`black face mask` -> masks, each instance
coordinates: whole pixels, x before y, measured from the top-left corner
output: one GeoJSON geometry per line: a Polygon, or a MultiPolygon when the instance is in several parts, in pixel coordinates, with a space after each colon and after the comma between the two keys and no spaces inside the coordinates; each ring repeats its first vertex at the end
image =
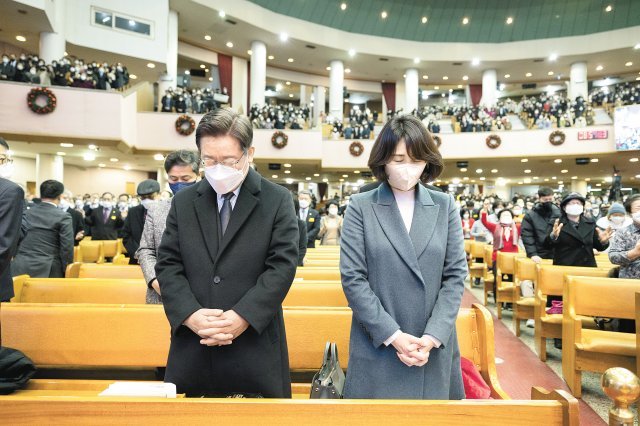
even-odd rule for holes
{"type": "Polygon", "coordinates": [[[542,209],[546,211],[550,211],[552,208],[552,202],[548,201],[546,202],[544,202],[540,203],[542,209]]]}

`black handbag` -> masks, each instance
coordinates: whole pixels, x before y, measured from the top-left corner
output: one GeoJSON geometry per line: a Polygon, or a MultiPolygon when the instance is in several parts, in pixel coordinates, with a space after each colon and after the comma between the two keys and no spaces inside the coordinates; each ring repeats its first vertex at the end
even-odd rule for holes
{"type": "Polygon", "coordinates": [[[27,385],[28,381],[33,377],[36,372],[36,368],[33,362],[28,357],[18,350],[5,347],[0,347],[0,395],[6,395],[23,388],[27,385]]]}
{"type": "Polygon", "coordinates": [[[312,383],[310,397],[312,399],[339,399],[343,398],[343,392],[345,380],[345,376],[339,362],[338,356],[337,345],[331,342],[327,342],[325,347],[323,363],[321,369],[314,376],[312,383]]]}

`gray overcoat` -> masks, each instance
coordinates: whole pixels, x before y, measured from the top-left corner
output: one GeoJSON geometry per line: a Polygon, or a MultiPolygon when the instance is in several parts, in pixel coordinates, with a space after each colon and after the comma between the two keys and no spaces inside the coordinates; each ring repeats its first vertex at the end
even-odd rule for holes
{"type": "Polygon", "coordinates": [[[343,288],[353,313],[350,342],[350,352],[344,398],[422,399],[457,400],[465,397],[460,364],[460,357],[455,324],[462,297],[467,269],[460,215],[452,197],[417,185],[415,207],[411,228],[407,233],[391,188],[386,182],[376,190],[353,196],[344,220],[340,267],[343,288]],[[385,347],[384,342],[398,329],[415,336],[430,335],[442,342],[442,347],[432,349],[428,363],[423,367],[408,367],[399,360],[393,346],[385,347]]]}

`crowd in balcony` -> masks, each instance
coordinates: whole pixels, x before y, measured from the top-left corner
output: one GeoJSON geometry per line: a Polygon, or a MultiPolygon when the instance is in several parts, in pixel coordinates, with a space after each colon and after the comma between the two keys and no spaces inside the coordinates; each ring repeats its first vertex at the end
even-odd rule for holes
{"type": "Polygon", "coordinates": [[[228,93],[225,87],[221,93],[220,89],[202,88],[186,88],[178,86],[177,88],[168,88],[165,92],[161,99],[160,112],[167,112],[204,114],[218,108],[221,104],[215,98],[216,94],[226,95],[228,93]]]}
{"type": "Polygon", "coordinates": [[[0,65],[0,80],[37,84],[48,86],[52,85],[104,90],[124,88],[129,82],[129,73],[126,67],[121,63],[109,64],[105,62],[86,62],[82,59],[67,56],[48,64],[36,55],[23,54],[17,55],[4,53],[0,65]]]}
{"type": "Polygon", "coordinates": [[[260,106],[256,104],[251,107],[248,115],[254,128],[259,129],[271,129],[282,130],[286,129],[297,130],[301,130],[308,127],[310,116],[310,110],[306,105],[302,106],[296,106],[291,103],[287,104],[273,104],[260,106]]]}
{"type": "Polygon", "coordinates": [[[617,106],[630,105],[640,103],[640,82],[625,82],[610,86],[605,86],[592,89],[589,95],[590,100],[593,105],[600,106],[610,104],[617,106]]]}

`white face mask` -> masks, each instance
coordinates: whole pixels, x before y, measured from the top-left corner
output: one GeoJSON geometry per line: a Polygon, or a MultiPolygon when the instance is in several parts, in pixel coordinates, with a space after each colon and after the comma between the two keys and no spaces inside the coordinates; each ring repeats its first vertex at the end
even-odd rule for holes
{"type": "Polygon", "coordinates": [[[612,225],[619,226],[623,224],[625,220],[625,218],[623,215],[622,217],[618,216],[614,216],[609,219],[612,225]]]}
{"type": "Polygon", "coordinates": [[[66,211],[70,206],[69,202],[67,200],[63,199],[61,199],[58,205],[58,209],[59,208],[64,211],[66,211]]]}
{"type": "Polygon", "coordinates": [[[408,191],[414,188],[419,181],[422,174],[426,166],[426,163],[411,164],[407,163],[401,164],[387,164],[385,167],[385,173],[389,176],[388,181],[391,187],[401,191],[408,191]]]}
{"type": "Polygon", "coordinates": [[[334,206],[333,206],[328,209],[329,216],[336,216],[338,213],[338,208],[334,206]]]}
{"type": "Polygon", "coordinates": [[[522,210],[518,209],[514,209],[514,215],[518,216],[522,214],[522,210]]]}
{"type": "Polygon", "coordinates": [[[232,167],[225,166],[221,164],[205,168],[205,177],[218,195],[226,194],[232,192],[240,186],[244,180],[248,171],[248,162],[247,160],[244,168],[243,166],[243,170],[238,170],[232,167]]]}
{"type": "Polygon", "coordinates": [[[500,218],[500,223],[504,225],[511,225],[513,222],[513,218],[509,216],[504,216],[500,218]]]}
{"type": "Polygon", "coordinates": [[[640,224],[640,212],[636,212],[631,215],[632,218],[635,223],[640,224]]]}
{"type": "Polygon", "coordinates": [[[102,207],[108,209],[112,208],[112,204],[113,205],[111,201],[102,201],[101,203],[102,207]]]}
{"type": "Polygon", "coordinates": [[[305,200],[300,200],[299,202],[300,208],[305,209],[307,209],[308,208],[310,204],[309,201],[305,200]]]}
{"type": "Polygon", "coordinates": [[[144,199],[140,201],[140,203],[144,208],[148,210],[149,208],[155,204],[155,200],[149,199],[144,199]]]}
{"type": "Polygon", "coordinates": [[[580,204],[572,204],[566,206],[565,211],[568,215],[577,216],[583,213],[584,209],[584,206],[580,204]]]}
{"type": "Polygon", "coordinates": [[[0,178],[9,179],[13,176],[14,171],[14,167],[13,164],[2,164],[4,165],[0,165],[0,178]]]}

